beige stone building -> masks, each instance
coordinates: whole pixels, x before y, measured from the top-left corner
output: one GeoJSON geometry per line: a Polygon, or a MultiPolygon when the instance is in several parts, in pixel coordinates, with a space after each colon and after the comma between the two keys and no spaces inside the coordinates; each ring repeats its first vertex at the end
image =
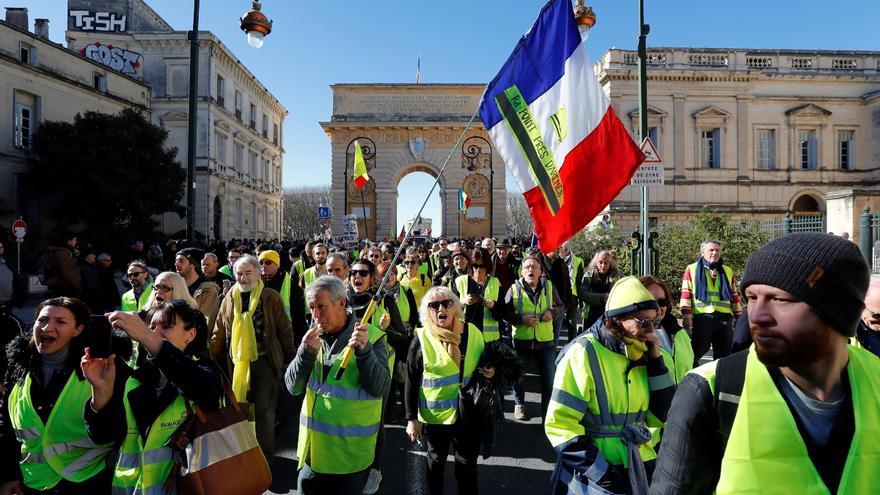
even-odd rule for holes
{"type": "MultiPolygon", "coordinates": [[[[650,133],[664,162],[665,186],[650,188],[650,217],[660,222],[685,222],[705,205],[714,211],[731,213],[736,218],[779,219],[788,211],[796,215],[827,212],[827,193],[877,184],[880,172],[880,52],[674,48],[650,48],[648,55],[648,117],[650,133]]],[[[638,134],[638,70],[636,52],[613,49],[605,53],[595,65],[595,71],[617,114],[636,138],[638,134]]],[[[628,186],[609,207],[616,226],[627,228],[636,226],[639,209],[639,189],[628,186]]],[[[853,223],[828,224],[828,228],[854,232],[853,223]]]]}
{"type": "MultiPolygon", "coordinates": [[[[196,167],[196,230],[212,238],[250,237],[267,239],[280,237],[282,221],[283,124],[288,111],[215,35],[206,31],[199,31],[198,108],[196,167]]],[[[151,87],[150,103],[153,122],[169,130],[169,145],[179,148],[178,159],[186,165],[190,43],[185,30],[175,30],[142,0],[68,0],[67,35],[69,48],[109,68],[142,80],[151,87]]],[[[166,214],[160,220],[160,228],[168,234],[185,230],[185,220],[174,214],[166,214]]]]}
{"type": "Polygon", "coordinates": [[[29,31],[27,9],[6,9],[6,21],[0,21],[0,116],[0,191],[0,210],[7,210],[8,214],[0,213],[0,221],[5,226],[11,225],[11,217],[22,216],[28,223],[28,239],[38,239],[45,235],[50,227],[47,223],[48,207],[43,203],[27,198],[22,194],[20,186],[22,177],[31,170],[26,161],[34,133],[38,130],[41,121],[72,121],[77,114],[89,111],[116,113],[125,108],[134,108],[149,113],[150,89],[145,83],[125,74],[114,71],[99,63],[80,56],[50,41],[48,35],[48,20],[36,19],[34,32],[29,31]]]}

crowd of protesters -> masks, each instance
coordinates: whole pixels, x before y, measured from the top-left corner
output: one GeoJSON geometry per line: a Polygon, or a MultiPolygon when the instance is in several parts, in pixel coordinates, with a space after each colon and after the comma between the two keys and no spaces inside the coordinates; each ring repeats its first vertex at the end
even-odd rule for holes
{"type": "Polygon", "coordinates": [[[880,482],[872,433],[880,428],[876,399],[880,384],[880,278],[873,278],[855,244],[827,234],[790,235],[772,241],[752,255],[739,278],[723,261],[721,242],[706,239],[695,262],[685,268],[679,302],[660,278],[622,276],[612,251],[601,250],[584,260],[566,244],[547,254],[514,239],[446,240],[400,246],[394,241],[343,248],[320,242],[234,240],[198,246],[134,241],[124,253],[107,253],[66,233],[40,259],[37,269],[51,296],[38,305],[32,330],[3,331],[7,348],[0,405],[0,495],[23,493],[156,493],[175,477],[170,440],[190,412],[190,402],[209,412],[221,407],[225,380],[238,401],[246,403],[260,449],[270,464],[275,454],[276,426],[290,420],[298,424],[298,493],[376,493],[381,485],[387,423],[405,424],[407,437],[427,450],[427,492],[442,495],[446,456],[453,453],[457,494],[478,493],[478,454],[491,453],[503,415],[503,397],[512,391],[514,420],[542,417],[544,433],[559,456],[549,486],[552,493],[783,493],[806,488],[809,493],[869,493],[880,482]],[[106,354],[94,352],[96,317],[114,328],[106,354]],[[525,400],[525,370],[535,373],[541,406],[530,410],[525,400]],[[303,410],[292,418],[281,413],[292,405],[303,410]],[[671,313],[676,301],[682,320],[671,313]]]}

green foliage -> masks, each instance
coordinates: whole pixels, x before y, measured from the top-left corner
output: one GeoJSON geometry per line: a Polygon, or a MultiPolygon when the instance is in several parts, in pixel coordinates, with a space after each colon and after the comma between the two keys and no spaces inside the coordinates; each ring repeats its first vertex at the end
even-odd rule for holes
{"type": "Polygon", "coordinates": [[[628,270],[629,262],[628,264],[629,250],[627,244],[627,238],[619,231],[613,227],[606,228],[601,225],[597,225],[591,228],[586,228],[571,238],[571,249],[574,254],[583,258],[587,264],[596,252],[602,250],[607,249],[614,252],[618,261],[618,268],[625,271],[628,270]]]}
{"type": "Polygon", "coordinates": [[[654,275],[665,281],[669,288],[676,305],[679,300],[682,276],[686,267],[698,259],[700,244],[706,240],[716,240],[722,243],[722,257],[725,264],[731,267],[737,279],[741,277],[747,258],[770,239],[770,234],[759,229],[757,222],[749,221],[731,222],[730,215],[713,213],[704,208],[689,224],[666,226],[659,230],[659,237],[656,242],[660,255],[659,273],[654,275]]]}
{"type": "Polygon", "coordinates": [[[107,248],[127,246],[132,238],[146,238],[158,225],[153,216],[166,212],[175,212],[182,216],[185,210],[179,203],[183,197],[186,173],[176,158],[177,148],[165,148],[168,132],[152,123],[138,111],[127,109],[117,114],[90,112],[76,116],[73,122],[44,121],[34,137],[31,161],[35,171],[27,180],[26,188],[31,195],[48,198],[55,207],[51,213],[63,228],[80,224],[84,227],[80,234],[94,243],[107,248]]]}

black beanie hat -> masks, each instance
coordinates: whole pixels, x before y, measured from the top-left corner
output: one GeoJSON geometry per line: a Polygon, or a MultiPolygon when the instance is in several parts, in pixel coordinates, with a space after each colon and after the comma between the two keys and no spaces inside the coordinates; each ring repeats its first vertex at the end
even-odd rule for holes
{"type": "Polygon", "coordinates": [[[753,284],[764,284],[784,290],[807,303],[819,316],[844,336],[851,337],[855,335],[869,284],[870,271],[864,258],[855,244],[840,237],[822,233],[793,233],[770,241],[749,257],[741,283],[741,292],[753,284]]]}

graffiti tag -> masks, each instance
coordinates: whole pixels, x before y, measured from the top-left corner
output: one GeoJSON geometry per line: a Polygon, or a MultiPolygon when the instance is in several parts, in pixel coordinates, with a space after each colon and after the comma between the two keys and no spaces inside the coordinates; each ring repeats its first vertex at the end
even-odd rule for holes
{"type": "Polygon", "coordinates": [[[115,31],[122,32],[126,32],[126,26],[127,16],[109,12],[98,12],[92,13],[86,10],[71,10],[68,15],[74,18],[74,26],[83,31],[90,31],[111,32],[115,31]]]}
{"type": "Polygon", "coordinates": [[[131,75],[137,74],[137,70],[140,66],[141,59],[142,57],[140,53],[135,52],[110,45],[102,45],[99,41],[86,46],[81,52],[82,55],[120,72],[131,75]]]}

